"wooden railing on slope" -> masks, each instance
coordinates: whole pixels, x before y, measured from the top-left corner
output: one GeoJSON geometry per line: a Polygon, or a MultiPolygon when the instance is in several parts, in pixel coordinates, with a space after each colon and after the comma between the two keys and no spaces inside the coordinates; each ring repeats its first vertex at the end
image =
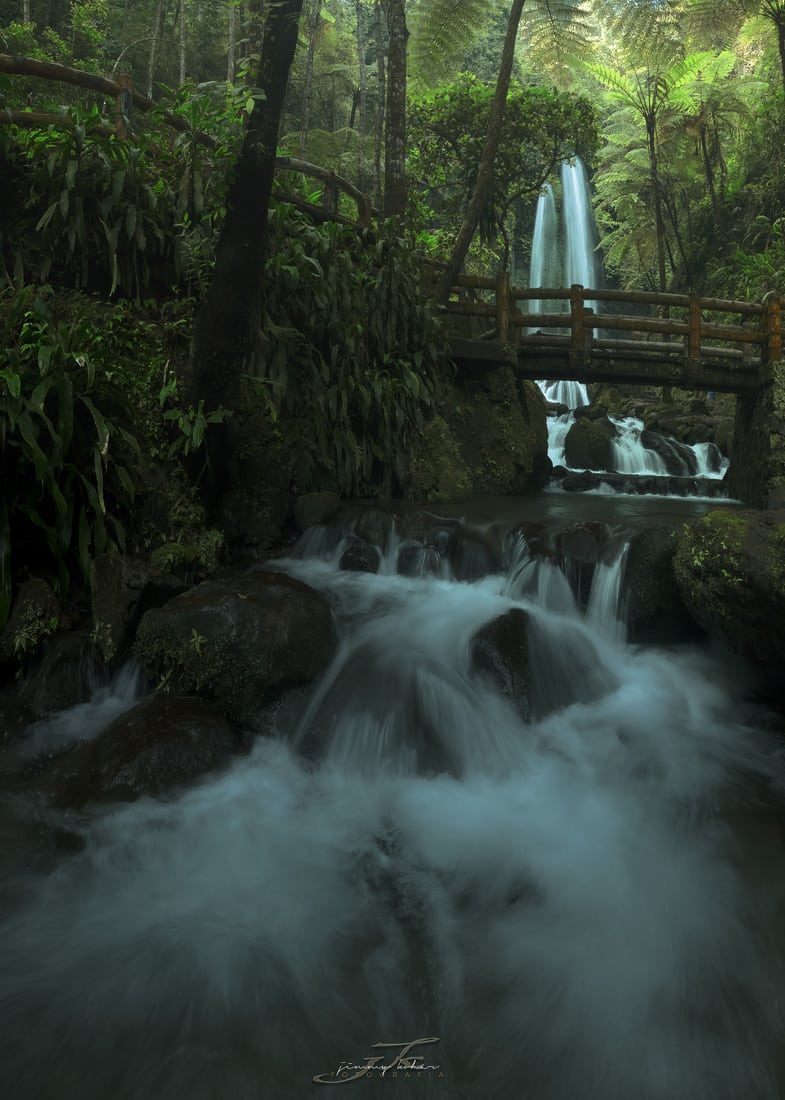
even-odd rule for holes
{"type": "MultiPolygon", "coordinates": [[[[197,142],[211,149],[219,148],[219,143],[212,135],[191,128],[186,120],[167,110],[163,110],[151,99],[136,92],[131,73],[122,73],[114,80],[66,66],[30,58],[0,54],[0,72],[74,85],[98,94],[114,101],[113,125],[97,128],[122,139],[130,139],[132,135],[128,124],[133,108],[146,112],[156,108],[165,122],[179,132],[190,133],[197,142]]],[[[345,178],[328,169],[289,156],[278,156],[276,160],[276,168],[282,171],[291,171],[325,183],[325,200],[329,203],[330,197],[338,192],[346,194],[357,206],[357,223],[360,228],[370,226],[374,212],[370,197],[345,178]]],[[[0,108],[0,124],[15,125],[36,130],[65,120],[62,114],[22,111],[0,108]]]]}

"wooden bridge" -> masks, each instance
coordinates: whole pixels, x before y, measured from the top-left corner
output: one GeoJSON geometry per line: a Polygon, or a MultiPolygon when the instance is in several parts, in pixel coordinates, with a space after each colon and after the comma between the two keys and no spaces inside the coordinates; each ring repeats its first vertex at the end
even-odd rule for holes
{"type": "Polygon", "coordinates": [[[567,288],[514,288],[505,271],[495,278],[461,276],[447,303],[453,357],[459,366],[472,369],[513,363],[520,378],[672,386],[688,389],[739,393],[764,387],[771,382],[773,365],[781,360],[781,299],[770,294],[762,304],[687,295],[590,289],[577,285],[567,288]]]}

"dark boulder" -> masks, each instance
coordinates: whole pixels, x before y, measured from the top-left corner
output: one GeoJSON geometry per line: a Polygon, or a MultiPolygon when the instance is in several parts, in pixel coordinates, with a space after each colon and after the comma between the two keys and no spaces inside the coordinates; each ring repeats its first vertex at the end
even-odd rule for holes
{"type": "Polygon", "coordinates": [[[124,658],[129,652],[137,626],[146,610],[161,606],[188,587],[185,583],[171,574],[158,569],[142,560],[118,554],[101,554],[91,563],[90,574],[94,636],[106,662],[124,658]]]}
{"type": "Polygon", "coordinates": [[[341,556],[339,564],[340,569],[349,571],[375,573],[379,571],[380,559],[379,551],[375,546],[361,538],[351,535],[348,539],[348,543],[341,556]]]}
{"type": "Polygon", "coordinates": [[[335,652],[337,638],[329,603],[322,594],[286,574],[260,569],[230,580],[204,582],[158,609],[147,611],[140,624],[134,649],[153,682],[163,680],[178,692],[214,699],[225,714],[237,721],[252,721],[256,712],[290,687],[307,684],[322,672],[335,652]]]}
{"type": "Polygon", "coordinates": [[[38,718],[87,701],[102,681],[105,671],[101,656],[90,634],[85,631],[75,631],[56,635],[47,641],[40,658],[31,665],[18,686],[18,693],[21,700],[38,718]]]}
{"type": "Polygon", "coordinates": [[[500,571],[502,557],[500,547],[492,535],[459,525],[451,532],[446,549],[446,554],[456,581],[473,581],[500,571]]]}
{"type": "Polygon", "coordinates": [[[156,693],[119,716],[95,740],[83,742],[56,759],[42,780],[42,788],[52,803],[59,806],[79,806],[89,801],[129,800],[148,795],[158,795],[216,768],[244,747],[237,732],[214,705],[200,698],[156,693]]]}
{"type": "Polygon", "coordinates": [[[383,553],[387,550],[395,525],[392,514],[381,509],[375,508],[360,512],[355,521],[353,527],[355,535],[360,539],[377,547],[383,553]]]}
{"type": "Polygon", "coordinates": [[[654,431],[642,430],[640,439],[642,446],[658,455],[664,463],[668,475],[676,477],[693,477],[697,471],[697,463],[695,454],[690,447],[683,443],[654,431]]]}
{"type": "Polygon", "coordinates": [[[622,588],[622,600],[625,607],[629,641],[635,643],[658,644],[673,644],[691,639],[701,632],[687,610],[676,582],[673,570],[673,561],[677,543],[677,533],[672,527],[655,527],[640,532],[631,539],[622,588]]]}
{"type": "Polygon", "coordinates": [[[528,722],[530,715],[529,692],[528,633],[529,615],[521,609],[514,608],[485,625],[474,636],[471,643],[470,670],[473,674],[489,679],[497,690],[513,704],[524,722],[528,722]]]}
{"type": "Polygon", "coordinates": [[[613,441],[617,434],[616,428],[607,416],[596,419],[591,419],[587,417],[577,418],[565,436],[565,459],[568,467],[579,470],[609,470],[613,468],[613,441]]]}
{"type": "Polygon", "coordinates": [[[44,640],[56,632],[63,624],[63,613],[59,602],[50,585],[41,578],[31,578],[20,586],[13,603],[8,621],[0,632],[0,663],[22,663],[37,653],[44,640]]]}
{"type": "Polygon", "coordinates": [[[782,670],[785,665],[785,512],[740,512],[717,510],[686,526],[680,535],[674,561],[674,571],[679,590],[691,615],[702,628],[733,650],[756,663],[767,675],[771,691],[780,699],[785,698],[782,670]]]}
{"type": "Polygon", "coordinates": [[[13,690],[0,690],[0,748],[13,744],[20,740],[28,726],[34,721],[35,716],[13,690]]]}
{"type": "Polygon", "coordinates": [[[311,492],[298,497],[294,506],[294,519],[301,533],[314,524],[324,524],[334,517],[341,508],[341,498],[335,492],[311,492]]]}

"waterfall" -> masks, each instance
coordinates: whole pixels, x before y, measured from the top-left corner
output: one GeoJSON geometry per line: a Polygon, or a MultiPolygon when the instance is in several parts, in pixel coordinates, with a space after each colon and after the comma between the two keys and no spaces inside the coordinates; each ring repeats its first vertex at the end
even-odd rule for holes
{"type": "MultiPolygon", "coordinates": [[[[566,286],[578,284],[584,287],[597,287],[599,280],[594,248],[594,235],[590,188],[585,167],[582,161],[576,157],[573,163],[563,162],[561,168],[561,177],[563,192],[562,212],[565,229],[566,252],[565,261],[566,286]]],[[[586,301],[585,308],[597,309],[596,302],[586,301]]]]}
{"type": "MultiPolygon", "coordinates": [[[[529,283],[529,287],[555,287],[561,285],[561,270],[559,248],[558,222],[555,201],[552,187],[546,183],[538,199],[532,243],[529,283]]],[[[543,300],[534,300],[529,303],[530,312],[535,313],[545,312],[543,300]]],[[[557,307],[556,303],[548,303],[548,310],[556,311],[557,307]]]]}
{"type": "MultiPolygon", "coordinates": [[[[328,594],[342,640],[334,661],[303,703],[297,720],[255,741],[232,765],[166,797],[58,811],[20,774],[0,790],[2,911],[0,921],[0,1094],[42,1100],[319,1100],[322,1084],[352,1083],[365,1100],[414,1095],[423,1100],[576,1100],[766,1100],[785,1095],[782,920],[785,862],[780,837],[783,762],[730,654],[627,646],[614,628],[624,552],[596,564],[587,614],[580,612],[544,542],[540,556],[512,530],[504,566],[472,581],[337,570],[333,554],[357,528],[323,529],[275,566],[328,594]],[[15,860],[21,804],[34,837],[77,838],[52,863],[20,868],[15,860]],[[379,1045],[418,1042],[419,1068],[367,1069],[379,1045]],[[472,659],[480,632],[508,647],[496,670],[517,669],[514,685],[472,659]],[[512,615],[513,635],[492,631],[512,615]]],[[[438,555],[447,521],[435,520],[428,547],[438,555]]],[[[398,539],[398,553],[415,540],[412,521],[398,539]]],[[[389,537],[376,548],[391,565],[389,537]]],[[[485,528],[466,532],[478,544],[485,528]]]]}

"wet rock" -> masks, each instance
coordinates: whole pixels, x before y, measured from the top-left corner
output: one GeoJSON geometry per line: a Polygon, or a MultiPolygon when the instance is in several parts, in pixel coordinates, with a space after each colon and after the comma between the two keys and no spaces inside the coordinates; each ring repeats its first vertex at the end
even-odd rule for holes
{"type": "Polygon", "coordinates": [[[228,717],[241,722],[252,720],[255,713],[288,688],[311,682],[327,665],[335,652],[337,639],[329,603],[322,594],[286,574],[259,569],[232,580],[205,582],[168,602],[163,608],[150,610],[142,617],[134,649],[154,683],[162,678],[178,692],[214,699],[228,717]]]}
{"type": "Polygon", "coordinates": [[[522,537],[525,542],[531,557],[553,557],[555,553],[555,546],[553,530],[546,524],[538,521],[523,521],[510,531],[510,536],[513,540],[518,536],[522,537]]]}
{"type": "Polygon", "coordinates": [[[702,628],[733,650],[756,663],[767,676],[771,691],[779,699],[785,698],[782,670],[785,665],[785,512],[739,512],[716,510],[687,526],[679,536],[674,562],[674,573],[679,590],[691,615],[702,628]]]}
{"type": "Polygon", "coordinates": [[[218,767],[244,747],[238,733],[214,705],[200,698],[156,693],[115,719],[96,739],[80,744],[57,759],[43,778],[41,787],[53,805],[75,807],[90,801],[131,800],[146,795],[157,795],[218,767]]]}
{"type": "Polygon", "coordinates": [[[574,492],[584,492],[596,487],[599,483],[599,478],[588,471],[578,474],[569,473],[562,481],[561,486],[565,491],[574,492]]]}
{"type": "Polygon", "coordinates": [[[17,689],[21,700],[38,718],[67,708],[88,700],[103,675],[104,669],[100,653],[88,631],[76,631],[57,635],[47,640],[42,655],[29,669],[17,689]]]}
{"type": "Polygon", "coordinates": [[[399,549],[397,559],[396,570],[399,575],[412,577],[417,576],[442,576],[445,568],[445,560],[437,548],[430,546],[424,546],[418,543],[404,543],[399,549]]]}
{"type": "Polygon", "coordinates": [[[631,540],[622,588],[622,599],[625,609],[630,642],[660,645],[683,642],[702,633],[686,608],[674,576],[673,560],[677,544],[677,533],[672,527],[655,527],[638,533],[631,540]]]}
{"type": "Polygon", "coordinates": [[[607,526],[598,522],[584,521],[558,532],[556,539],[556,550],[563,564],[563,570],[580,606],[587,606],[596,563],[604,559],[610,547],[610,532],[607,526]]]}
{"type": "Polygon", "coordinates": [[[446,554],[456,581],[473,581],[500,571],[502,558],[500,547],[492,535],[458,525],[451,533],[446,548],[446,554]]]}
{"type": "Polygon", "coordinates": [[[341,506],[341,499],[335,492],[311,492],[298,497],[294,506],[294,519],[301,533],[313,524],[325,524],[336,515],[341,506]]]}
{"type": "Polygon", "coordinates": [[[379,568],[380,560],[379,552],[376,547],[363,539],[351,535],[348,540],[348,545],[340,557],[339,568],[343,570],[370,573],[377,573],[379,568]]]}
{"type": "Polygon", "coordinates": [[[379,548],[382,553],[386,552],[394,527],[394,519],[391,513],[378,509],[370,509],[360,513],[357,517],[354,524],[354,532],[358,538],[379,548]]]}
{"type": "Polygon", "coordinates": [[[608,418],[608,408],[603,402],[598,402],[576,408],[573,412],[575,420],[585,418],[591,421],[598,421],[605,422],[608,418]]]}
{"type": "Polygon", "coordinates": [[[695,476],[697,469],[697,464],[694,452],[685,444],[650,430],[642,430],[640,440],[642,445],[647,449],[652,451],[660,457],[664,463],[668,474],[677,477],[686,477],[695,476]]]}
{"type": "Polygon", "coordinates": [[[417,511],[400,517],[398,521],[398,528],[401,539],[414,541],[429,546],[433,546],[442,551],[446,549],[447,543],[453,530],[457,525],[457,521],[445,520],[423,511],[417,511]]]}
{"type": "Polygon", "coordinates": [[[612,443],[617,434],[616,428],[606,416],[596,419],[585,417],[575,420],[565,438],[565,458],[568,466],[580,470],[609,470],[613,468],[612,443]]]}
{"type": "Polygon", "coordinates": [[[489,622],[475,634],[471,643],[470,669],[473,674],[489,678],[500,693],[512,702],[524,722],[528,722],[530,717],[529,692],[528,635],[529,616],[525,611],[515,608],[489,622]]]}
{"type": "Polygon", "coordinates": [[[186,589],[187,585],[178,578],[139,559],[117,554],[102,554],[91,563],[90,574],[94,636],[106,662],[122,659],[129,652],[137,626],[145,611],[160,606],[186,589]]]}

